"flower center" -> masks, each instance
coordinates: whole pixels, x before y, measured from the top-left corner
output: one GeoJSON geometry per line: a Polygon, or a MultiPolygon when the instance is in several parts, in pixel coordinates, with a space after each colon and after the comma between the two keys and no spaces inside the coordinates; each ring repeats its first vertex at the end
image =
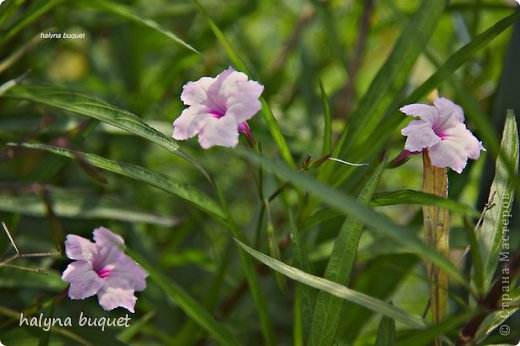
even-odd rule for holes
{"type": "Polygon", "coordinates": [[[96,271],[98,277],[103,278],[101,279],[108,277],[112,271],[112,269],[105,267],[104,267],[97,270],[96,271]]]}
{"type": "Polygon", "coordinates": [[[225,115],[220,113],[222,112],[220,112],[212,109],[212,110],[209,111],[209,115],[210,114],[216,118],[219,119],[225,115]]]}
{"type": "Polygon", "coordinates": [[[438,131],[440,132],[435,131],[437,136],[442,140],[446,139],[447,137],[447,135],[442,132],[438,131]]]}

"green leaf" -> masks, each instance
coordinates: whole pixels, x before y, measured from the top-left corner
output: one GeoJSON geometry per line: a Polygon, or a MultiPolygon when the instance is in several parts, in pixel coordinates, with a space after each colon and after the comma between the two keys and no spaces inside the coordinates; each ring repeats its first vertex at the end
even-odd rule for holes
{"type": "MultiPolygon", "coordinates": [[[[128,206],[127,202],[123,203],[112,198],[91,196],[82,192],[54,188],[46,186],[52,205],[53,212],[56,216],[69,218],[88,219],[105,219],[131,222],[155,224],[170,227],[178,223],[178,219],[174,217],[157,215],[153,213],[128,206]]],[[[13,194],[0,192],[0,210],[25,215],[43,217],[47,217],[47,208],[41,196],[33,194],[13,194]]]]}
{"type": "MultiPolygon", "coordinates": [[[[6,267],[0,266],[0,274],[3,280],[0,280],[0,288],[5,288],[18,289],[27,288],[36,289],[42,291],[60,292],[67,287],[67,283],[61,280],[61,274],[55,271],[45,269],[43,273],[32,272],[10,267],[6,267]]],[[[20,263],[15,261],[11,263],[30,268],[36,268],[35,264],[20,263]]]]}
{"type": "Polygon", "coordinates": [[[373,231],[384,235],[403,245],[413,253],[433,262],[445,271],[455,281],[467,287],[466,280],[455,266],[450,261],[417,238],[412,231],[397,225],[392,222],[387,218],[377,213],[370,208],[359,203],[351,197],[343,194],[336,190],[320,183],[311,178],[290,169],[286,166],[280,163],[237,148],[236,152],[245,157],[253,163],[266,169],[272,170],[275,174],[306,191],[331,207],[347,215],[354,215],[359,219],[371,227],[373,231]]]}
{"type": "MultiPolygon", "coordinates": [[[[520,289],[518,288],[502,295],[502,301],[503,307],[499,310],[492,313],[486,317],[480,326],[475,336],[475,340],[477,340],[477,344],[481,345],[484,339],[494,332],[498,328],[502,325],[519,310],[520,302],[520,289]],[[504,300],[505,297],[508,300],[504,300]]],[[[509,323],[505,328],[512,327],[509,323]]]]}
{"type": "MultiPolygon", "coordinates": [[[[324,278],[342,285],[347,285],[349,281],[351,272],[354,264],[360,239],[363,231],[363,222],[351,215],[343,224],[334,243],[334,247],[325,271],[324,278]]],[[[310,345],[333,345],[340,320],[342,308],[342,301],[339,299],[324,292],[320,292],[317,298],[312,323],[310,338],[310,345]]],[[[379,183],[385,164],[383,161],[375,170],[358,197],[359,203],[367,205],[379,183]]]]}
{"type": "Polygon", "coordinates": [[[380,322],[378,329],[377,337],[376,342],[376,346],[394,346],[396,337],[396,332],[395,321],[389,317],[383,316],[380,322]]]}
{"type": "Polygon", "coordinates": [[[321,80],[319,82],[321,96],[324,112],[324,133],[323,140],[322,155],[327,155],[332,153],[332,117],[327,95],[325,89],[321,80]]]}
{"type": "MultiPolygon", "coordinates": [[[[224,215],[220,207],[209,197],[192,186],[184,183],[179,182],[168,176],[133,164],[115,161],[104,158],[94,154],[83,153],[53,146],[41,144],[33,144],[25,143],[19,145],[22,147],[46,151],[72,159],[77,159],[78,156],[87,163],[99,168],[131,178],[149,184],[167,192],[182,198],[192,203],[196,206],[214,216],[221,221],[224,219],[224,215]]],[[[16,146],[19,144],[11,144],[10,145],[16,146]]]]}
{"type": "MultiPolygon", "coordinates": [[[[272,112],[272,111],[264,97],[260,97],[262,114],[267,125],[284,161],[291,167],[295,168],[296,164],[292,156],[286,140],[281,131],[278,123],[272,112]]],[[[198,0],[193,0],[200,12],[206,20],[209,26],[224,49],[229,58],[236,67],[241,71],[249,75],[252,75],[241,57],[240,57],[224,34],[210,17],[205,9],[198,0]]]]}
{"type": "MultiPolygon", "coordinates": [[[[296,266],[306,272],[312,272],[311,265],[309,260],[304,237],[301,230],[298,229],[295,223],[294,217],[291,211],[289,211],[289,229],[291,240],[294,262],[296,266]]],[[[305,285],[299,285],[297,289],[300,303],[296,302],[294,303],[300,305],[299,311],[301,311],[302,319],[302,327],[303,331],[309,331],[311,325],[314,307],[316,299],[316,291],[313,289],[305,285]]]]}
{"type": "Polygon", "coordinates": [[[180,38],[177,35],[161,26],[160,24],[153,20],[148,18],[144,18],[139,14],[135,12],[132,8],[119,3],[117,3],[110,1],[91,0],[82,2],[83,5],[102,9],[106,11],[122,17],[131,21],[145,26],[152,29],[169,38],[175,42],[200,55],[200,52],[180,38]]]}
{"type": "Polygon", "coordinates": [[[384,206],[406,204],[429,205],[444,208],[453,211],[478,217],[479,213],[471,207],[465,204],[449,199],[440,197],[432,194],[411,190],[400,190],[396,191],[378,193],[373,196],[371,203],[372,206],[384,206]]]}
{"type": "Polygon", "coordinates": [[[209,176],[196,160],[192,158],[181,149],[178,144],[144,122],[141,118],[130,112],[118,108],[96,99],[80,94],[47,86],[31,86],[19,85],[9,91],[5,96],[28,100],[90,117],[111,125],[153,142],[170,151],[182,157],[197,167],[209,180],[209,176]]]}
{"type": "Polygon", "coordinates": [[[196,322],[213,337],[216,342],[222,345],[240,345],[234,336],[221,324],[216,321],[213,317],[202,305],[179,286],[165,276],[148,263],[138,254],[127,249],[127,251],[137,262],[141,264],[148,273],[150,277],[175,303],[180,308],[192,319],[196,322]]]}
{"type": "Polygon", "coordinates": [[[369,309],[382,314],[388,316],[409,326],[416,329],[423,329],[426,325],[424,320],[418,316],[410,314],[403,310],[393,306],[385,302],[355,291],[336,283],[304,272],[274,259],[249,247],[243,243],[235,239],[235,240],[245,251],[258,260],[273,269],[283,274],[292,279],[318,289],[329,293],[335,296],[361,305],[369,309]]]}
{"type": "Polygon", "coordinates": [[[444,334],[455,329],[455,328],[460,327],[463,323],[467,321],[473,316],[473,312],[466,312],[453,316],[447,318],[443,321],[438,324],[423,330],[410,333],[410,336],[402,339],[394,345],[399,346],[407,346],[428,345],[432,345],[434,340],[437,339],[444,334]]]}
{"type": "Polygon", "coordinates": [[[485,213],[481,227],[476,229],[476,235],[484,265],[484,292],[490,287],[496,267],[502,261],[509,257],[509,250],[502,250],[503,241],[509,241],[510,237],[509,224],[514,197],[515,177],[517,178],[519,159],[519,142],[517,125],[515,116],[511,110],[507,116],[503,132],[501,146],[501,150],[505,159],[515,168],[515,176],[511,177],[508,173],[506,165],[501,159],[497,159],[494,179],[491,188],[488,202],[489,208],[485,213]]]}
{"type": "Polygon", "coordinates": [[[28,8],[23,10],[25,11],[19,20],[14,21],[14,25],[10,28],[7,31],[0,39],[0,48],[4,46],[6,42],[26,27],[35,21],[46,13],[65,1],[63,0],[37,0],[39,1],[32,2],[28,8]]]}

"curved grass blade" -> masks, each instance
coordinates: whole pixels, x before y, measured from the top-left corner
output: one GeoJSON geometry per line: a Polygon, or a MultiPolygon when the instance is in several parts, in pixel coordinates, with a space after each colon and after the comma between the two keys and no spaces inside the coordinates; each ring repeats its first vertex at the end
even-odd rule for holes
{"type": "Polygon", "coordinates": [[[344,286],[328,280],[309,274],[270,257],[249,247],[243,243],[235,239],[239,246],[243,248],[248,253],[259,261],[276,271],[281,273],[292,279],[318,289],[329,293],[335,296],[361,305],[371,310],[390,317],[407,325],[415,329],[422,329],[426,327],[424,320],[418,316],[410,314],[403,310],[380,300],[350,289],[344,286]]]}
{"type": "Polygon", "coordinates": [[[414,331],[410,336],[403,339],[393,345],[400,346],[406,346],[429,345],[433,345],[432,341],[453,330],[458,327],[473,316],[473,311],[465,312],[448,318],[436,325],[430,327],[421,331],[414,331]]]}
{"type": "Polygon", "coordinates": [[[399,190],[397,191],[386,192],[374,194],[371,203],[372,206],[384,206],[404,204],[431,205],[432,206],[441,207],[452,211],[473,216],[477,216],[480,214],[470,206],[456,201],[439,197],[435,195],[412,190],[399,190]]]}
{"type": "Polygon", "coordinates": [[[20,146],[25,148],[42,150],[72,159],[76,159],[79,153],[85,162],[99,168],[131,178],[149,184],[167,192],[182,198],[192,203],[196,206],[214,216],[220,221],[224,221],[224,215],[220,207],[209,197],[196,189],[190,185],[179,182],[168,176],[133,164],[115,161],[104,158],[97,155],[86,153],[81,153],[71,150],[53,146],[41,144],[31,144],[27,143],[21,144],[14,144],[10,143],[11,146],[20,146]]]}
{"type": "Polygon", "coordinates": [[[270,170],[283,179],[287,180],[311,194],[324,203],[347,215],[354,215],[369,226],[375,231],[393,239],[407,248],[412,252],[424,258],[433,262],[444,270],[455,281],[468,288],[467,281],[459,271],[450,261],[417,238],[412,231],[393,223],[385,217],[377,213],[369,207],[362,205],[350,196],[345,195],[330,187],[320,183],[311,178],[290,169],[286,166],[280,163],[240,149],[236,149],[238,153],[253,163],[267,170],[270,170]]]}
{"type": "Polygon", "coordinates": [[[322,155],[324,156],[332,153],[332,119],[330,107],[325,89],[321,80],[319,82],[321,96],[324,112],[324,133],[323,140],[322,155]]]}
{"type": "Polygon", "coordinates": [[[140,118],[134,114],[125,110],[120,109],[102,101],[80,94],[48,86],[34,86],[18,85],[10,90],[5,96],[32,101],[75,113],[87,116],[134,134],[157,144],[171,152],[176,154],[187,160],[196,167],[210,180],[209,175],[196,160],[191,157],[180,148],[178,144],[147,124],[140,118]]]}
{"type": "MultiPolygon", "coordinates": [[[[343,224],[335,241],[332,253],[329,260],[325,271],[324,278],[342,285],[347,285],[349,281],[351,272],[354,265],[358,247],[364,226],[363,222],[351,215],[347,219],[343,224]]],[[[310,345],[330,345],[334,343],[334,339],[340,322],[342,307],[342,301],[336,297],[330,295],[323,291],[318,294],[315,306],[309,342],[310,345]]],[[[384,162],[377,167],[361,192],[358,198],[359,203],[368,204],[380,180],[385,164],[384,162]]]]}
{"type": "MultiPolygon", "coordinates": [[[[297,228],[292,211],[289,211],[289,229],[293,254],[293,260],[296,266],[304,271],[309,273],[312,272],[304,237],[300,234],[304,231],[297,228]]],[[[295,301],[295,311],[300,313],[302,315],[301,324],[297,327],[301,327],[302,331],[300,334],[303,339],[304,331],[309,331],[310,329],[316,298],[316,291],[306,285],[302,285],[297,287],[298,297],[299,299],[295,301]]]]}
{"type": "MultiPolygon", "coordinates": [[[[178,223],[178,219],[173,217],[157,215],[146,211],[130,207],[125,203],[117,202],[112,199],[104,197],[85,196],[85,194],[66,190],[49,189],[49,197],[52,202],[52,209],[54,214],[59,217],[83,219],[105,219],[132,222],[154,224],[170,227],[178,223]]],[[[41,197],[33,194],[19,194],[15,195],[7,193],[0,192],[0,210],[25,215],[43,217],[47,217],[47,209],[45,204],[41,197]]]]}
{"type": "Polygon", "coordinates": [[[0,47],[4,46],[6,42],[26,27],[35,21],[43,15],[65,1],[63,0],[40,0],[32,3],[28,9],[24,13],[20,20],[16,21],[14,25],[10,28],[7,31],[0,39],[0,47]]]}
{"type": "Polygon", "coordinates": [[[392,346],[395,344],[396,332],[395,321],[387,316],[383,316],[380,322],[378,329],[377,337],[376,342],[376,346],[392,346]]]}
{"type": "Polygon", "coordinates": [[[142,17],[131,8],[122,4],[110,1],[89,0],[89,1],[82,2],[82,4],[96,8],[102,9],[109,12],[136,23],[143,25],[156,31],[195,53],[200,54],[200,52],[183,40],[178,37],[177,35],[161,26],[159,23],[151,19],[142,17]]]}
{"type": "Polygon", "coordinates": [[[138,262],[142,265],[145,270],[149,273],[150,277],[186,314],[196,322],[213,337],[215,341],[222,345],[241,345],[234,336],[222,325],[216,321],[213,317],[200,303],[193,298],[182,288],[169,279],[144,260],[140,255],[127,249],[127,252],[138,262]]]}
{"type": "MultiPolygon", "coordinates": [[[[296,164],[292,156],[286,140],[281,131],[278,123],[264,97],[260,97],[261,108],[264,119],[267,124],[271,134],[274,140],[277,145],[281,155],[285,162],[292,168],[296,168],[296,164]]],[[[210,17],[205,9],[198,0],[193,0],[200,12],[206,20],[209,26],[224,49],[229,58],[236,67],[241,71],[249,75],[250,73],[242,58],[240,57],[224,34],[210,17]]]]}

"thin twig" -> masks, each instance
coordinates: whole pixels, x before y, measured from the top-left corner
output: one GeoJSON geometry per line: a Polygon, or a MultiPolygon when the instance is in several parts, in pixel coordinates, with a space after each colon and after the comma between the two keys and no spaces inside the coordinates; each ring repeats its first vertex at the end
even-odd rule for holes
{"type": "Polygon", "coordinates": [[[45,273],[43,269],[39,268],[33,268],[16,265],[10,263],[13,261],[20,258],[35,257],[40,257],[59,256],[59,253],[50,252],[36,253],[31,253],[25,254],[20,252],[6,224],[2,220],[1,224],[14,249],[16,254],[1,262],[0,263],[0,267],[8,267],[32,272],[41,273],[45,273]]]}

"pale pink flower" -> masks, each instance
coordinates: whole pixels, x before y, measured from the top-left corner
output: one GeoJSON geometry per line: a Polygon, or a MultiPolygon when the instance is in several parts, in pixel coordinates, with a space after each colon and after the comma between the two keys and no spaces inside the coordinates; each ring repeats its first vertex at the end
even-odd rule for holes
{"type": "Polygon", "coordinates": [[[485,150],[480,142],[466,127],[464,123],[464,114],[462,108],[446,98],[435,98],[434,105],[418,104],[413,104],[405,106],[399,109],[404,113],[411,116],[417,116],[421,119],[411,121],[408,126],[402,129],[401,134],[407,137],[405,145],[405,150],[414,153],[421,152],[427,150],[433,166],[442,168],[449,167],[459,173],[465,168],[468,158],[475,160],[479,158],[481,150],[485,150]]]}
{"type": "Polygon", "coordinates": [[[188,106],[173,123],[174,129],[172,137],[177,140],[184,140],[198,135],[200,145],[206,149],[215,145],[227,147],[236,147],[240,131],[250,136],[250,130],[246,121],[254,116],[262,108],[259,99],[264,87],[256,81],[249,80],[246,74],[236,71],[231,67],[214,77],[203,77],[197,81],[185,84],[180,99],[188,106]]]}
{"type": "Polygon", "coordinates": [[[95,243],[78,235],[68,234],[65,243],[65,252],[67,257],[75,261],[69,264],[62,276],[63,280],[70,283],[68,294],[71,299],[83,299],[97,294],[99,303],[105,310],[109,311],[117,307],[123,307],[133,313],[135,304],[137,299],[134,294],[135,291],[143,291],[146,287],[145,279],[148,275],[138,264],[124,253],[124,240],[118,235],[103,227],[99,227],[93,231],[95,243]]]}

